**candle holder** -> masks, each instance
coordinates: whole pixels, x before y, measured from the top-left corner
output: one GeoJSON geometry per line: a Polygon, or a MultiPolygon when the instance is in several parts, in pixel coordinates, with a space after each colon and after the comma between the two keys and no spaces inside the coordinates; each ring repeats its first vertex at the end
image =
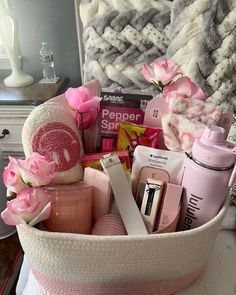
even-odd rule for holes
{"type": "Polygon", "coordinates": [[[43,226],[47,231],[60,232],[64,232],[86,234],[90,234],[91,229],[92,213],[92,187],[87,185],[82,182],[76,184],[48,186],[44,190],[51,196],[52,204],[50,217],[42,222],[43,226]]]}

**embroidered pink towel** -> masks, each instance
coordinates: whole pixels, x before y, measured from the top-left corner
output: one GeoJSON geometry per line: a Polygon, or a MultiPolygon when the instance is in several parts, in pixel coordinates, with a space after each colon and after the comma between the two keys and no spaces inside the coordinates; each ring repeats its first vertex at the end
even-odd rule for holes
{"type": "Polygon", "coordinates": [[[83,179],[83,171],[81,161],[83,150],[79,132],[77,129],[75,121],[70,112],[68,104],[62,104],[58,102],[51,102],[49,101],[35,108],[30,114],[25,122],[22,132],[22,141],[25,154],[27,157],[33,152],[37,152],[46,157],[46,159],[50,161],[54,160],[56,164],[56,175],[52,183],[62,184],[65,183],[72,183],[83,179]]]}
{"type": "Polygon", "coordinates": [[[220,107],[215,105],[211,103],[208,103],[198,99],[186,98],[169,98],[169,113],[162,116],[162,125],[164,136],[165,144],[168,149],[173,151],[184,152],[190,152],[195,139],[200,137],[206,125],[217,124],[219,121],[222,113],[220,107]]]}

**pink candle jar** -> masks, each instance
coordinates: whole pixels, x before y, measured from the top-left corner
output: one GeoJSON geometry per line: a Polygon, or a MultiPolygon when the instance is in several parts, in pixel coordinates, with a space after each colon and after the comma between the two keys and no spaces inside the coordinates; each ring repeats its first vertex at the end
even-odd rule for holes
{"type": "Polygon", "coordinates": [[[52,208],[51,213],[49,219],[43,221],[43,225],[46,230],[56,232],[64,232],[85,234],[89,234],[91,230],[92,210],[92,187],[87,185],[83,182],[78,182],[80,183],[65,185],[58,185],[45,187],[46,192],[51,196],[52,200],[52,208]]]}

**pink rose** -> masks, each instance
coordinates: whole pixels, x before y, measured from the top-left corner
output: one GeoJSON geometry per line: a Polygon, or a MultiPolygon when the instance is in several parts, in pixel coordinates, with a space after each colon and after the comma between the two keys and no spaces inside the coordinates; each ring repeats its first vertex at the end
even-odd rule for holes
{"type": "Polygon", "coordinates": [[[15,199],[11,200],[12,201],[7,202],[7,208],[0,214],[5,223],[9,225],[15,225],[28,223],[32,226],[41,221],[49,218],[51,209],[51,201],[49,196],[43,189],[37,188],[28,188],[22,190],[15,199]]]}
{"type": "Polygon", "coordinates": [[[192,82],[190,78],[184,76],[182,77],[181,77],[164,88],[163,94],[167,99],[172,98],[191,98],[205,100],[207,97],[206,93],[204,93],[202,89],[192,82]]]}
{"type": "Polygon", "coordinates": [[[77,88],[68,88],[68,89],[65,93],[66,98],[68,102],[72,109],[76,112],[75,116],[77,120],[79,129],[86,129],[96,120],[100,105],[101,97],[93,96],[90,90],[83,86],[81,86],[77,88]]]}
{"type": "Polygon", "coordinates": [[[171,82],[177,75],[181,74],[180,68],[174,61],[168,60],[162,60],[157,62],[153,62],[150,66],[146,64],[143,65],[142,71],[145,78],[147,80],[153,83],[160,84],[160,81],[164,86],[171,82]]]}
{"type": "Polygon", "coordinates": [[[21,177],[25,183],[29,184],[29,186],[40,186],[49,184],[51,182],[55,175],[55,164],[54,162],[50,162],[45,159],[45,157],[37,153],[33,153],[25,160],[18,160],[19,170],[21,177]]]}
{"type": "Polygon", "coordinates": [[[3,181],[8,190],[9,191],[17,193],[21,191],[22,189],[27,187],[27,183],[26,185],[22,180],[20,173],[18,160],[15,159],[11,157],[9,157],[9,163],[7,167],[5,167],[3,174],[3,181]]]}

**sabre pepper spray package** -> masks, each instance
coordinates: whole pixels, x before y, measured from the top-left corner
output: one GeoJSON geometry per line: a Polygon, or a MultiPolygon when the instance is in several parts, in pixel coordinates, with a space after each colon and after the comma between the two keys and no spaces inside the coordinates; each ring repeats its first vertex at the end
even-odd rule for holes
{"type": "Polygon", "coordinates": [[[98,116],[98,126],[97,149],[98,152],[103,152],[102,148],[107,141],[109,140],[110,149],[113,150],[116,145],[118,131],[120,122],[125,121],[136,124],[143,124],[144,116],[144,112],[146,108],[148,102],[152,99],[152,95],[141,94],[119,93],[107,92],[103,92],[99,95],[103,98],[100,104],[100,110],[98,116]]]}

